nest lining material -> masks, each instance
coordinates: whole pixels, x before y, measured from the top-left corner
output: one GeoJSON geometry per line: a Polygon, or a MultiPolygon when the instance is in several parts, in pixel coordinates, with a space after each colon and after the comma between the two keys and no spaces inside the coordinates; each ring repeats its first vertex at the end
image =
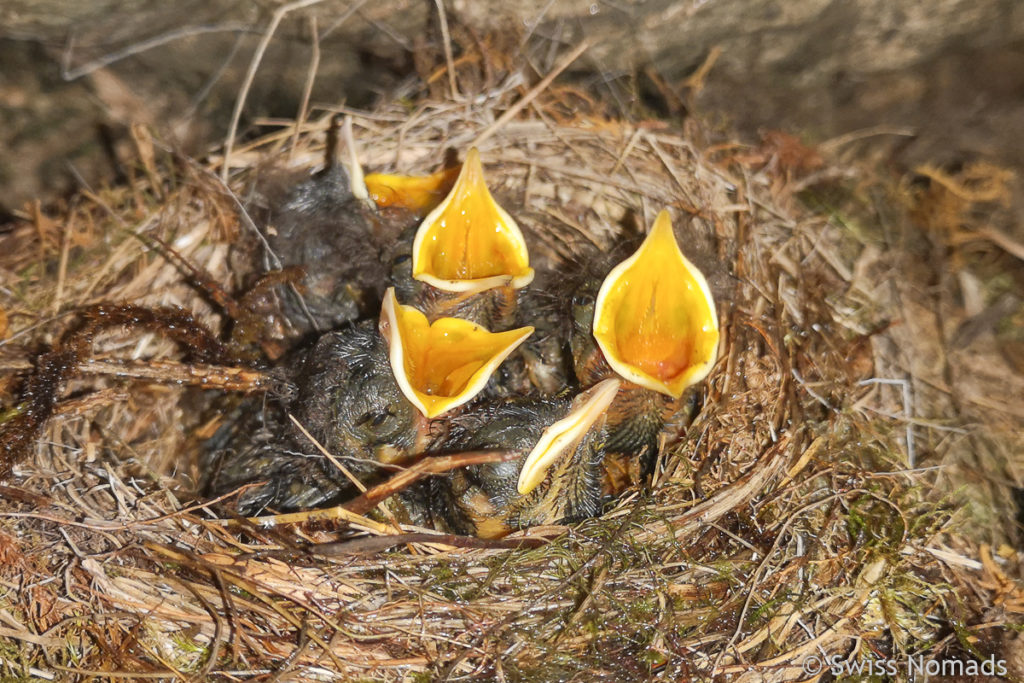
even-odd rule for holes
{"type": "MultiPolygon", "coordinates": [[[[697,134],[595,119],[559,123],[551,115],[509,122],[480,147],[494,193],[544,244],[530,244],[533,259],[556,265],[582,239],[607,246],[630,211],[647,227],[661,208],[672,207],[677,221],[692,213],[688,251],[717,285],[725,351],[705,385],[704,410],[660,457],[653,491],[632,491],[600,518],[575,526],[534,528],[518,535],[551,540],[535,550],[468,549],[418,541],[383,553],[244,554],[336,539],[334,524],[261,528],[224,524],[188,500],[200,441],[211,426],[199,423],[195,388],[82,374],[67,390],[71,396],[5,494],[0,550],[7,667],[56,672],[114,672],[143,676],[232,678],[273,671],[313,680],[480,676],[535,680],[708,676],[713,671],[745,680],[793,680],[808,653],[865,655],[876,640],[898,654],[949,645],[947,626],[960,607],[957,591],[976,564],[965,541],[944,537],[951,516],[906,468],[906,431],[886,387],[866,383],[885,348],[866,337],[875,315],[850,287],[849,237],[837,223],[793,209],[778,168],[745,166],[703,146],[697,134]]],[[[185,164],[163,188],[142,181],[78,199],[57,223],[38,220],[2,237],[7,288],[0,302],[12,326],[2,361],[23,374],[31,340],[54,336],[77,305],[109,300],[185,306],[214,328],[223,322],[175,267],[128,235],[133,231],[159,236],[236,292],[245,278],[229,269],[231,242],[252,240],[234,201],[208,170],[185,164]]],[[[463,150],[494,120],[491,107],[434,102],[412,114],[396,108],[352,115],[365,168],[421,174],[435,170],[445,146],[463,150]]],[[[307,169],[319,160],[326,119],[305,128],[294,150],[287,147],[290,129],[234,150],[236,196],[244,196],[259,168],[307,169]]],[[[107,333],[95,344],[99,359],[174,359],[178,351],[160,336],[107,333]]],[[[385,523],[349,526],[370,535],[391,532],[385,523]]]]}

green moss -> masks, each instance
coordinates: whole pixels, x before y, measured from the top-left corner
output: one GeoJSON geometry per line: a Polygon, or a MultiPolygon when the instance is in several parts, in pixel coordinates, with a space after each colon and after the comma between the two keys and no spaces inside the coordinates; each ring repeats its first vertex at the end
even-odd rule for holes
{"type": "Polygon", "coordinates": [[[657,604],[653,597],[648,597],[633,601],[628,606],[628,614],[631,619],[644,620],[648,619],[656,614],[657,604]]]}
{"type": "Polygon", "coordinates": [[[847,530],[854,544],[870,548],[878,548],[884,551],[897,552],[907,530],[904,519],[892,505],[871,495],[862,495],[850,504],[846,521],[847,530]]]}

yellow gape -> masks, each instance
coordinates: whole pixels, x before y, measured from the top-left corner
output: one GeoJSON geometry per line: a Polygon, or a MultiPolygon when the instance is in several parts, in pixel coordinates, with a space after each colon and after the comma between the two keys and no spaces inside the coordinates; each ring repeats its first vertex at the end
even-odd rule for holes
{"type": "Polygon", "coordinates": [[[433,418],[472,399],[482,390],[493,373],[505,358],[535,330],[532,326],[493,334],[481,326],[459,318],[441,318],[431,324],[423,313],[411,306],[399,304],[392,287],[385,294],[380,320],[381,334],[388,340],[391,367],[399,387],[408,400],[428,418],[433,418]]]}
{"type": "Polygon", "coordinates": [[[461,168],[453,167],[425,176],[409,176],[374,173],[366,176],[364,180],[370,197],[379,208],[395,207],[407,209],[420,217],[435,208],[450,191],[461,168]]]}
{"type": "Polygon", "coordinates": [[[609,364],[623,378],[642,386],[678,399],[686,388],[706,377],[715,362],[719,337],[718,323],[714,302],[705,278],[697,268],[685,258],[676,241],[668,212],[662,210],[642,245],[633,255],[614,268],[603,282],[596,300],[593,333],[609,364]]]}
{"type": "Polygon", "coordinates": [[[414,239],[412,261],[413,277],[445,291],[458,292],[478,292],[504,285],[520,288],[532,282],[534,271],[530,268],[527,247],[518,225],[494,200],[486,186],[478,152],[474,147],[469,152],[451,192],[421,223],[414,239]]]}

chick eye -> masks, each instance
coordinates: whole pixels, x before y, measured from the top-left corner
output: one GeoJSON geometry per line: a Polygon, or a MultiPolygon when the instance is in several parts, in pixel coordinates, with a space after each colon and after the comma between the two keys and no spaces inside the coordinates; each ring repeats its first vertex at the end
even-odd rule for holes
{"type": "Polygon", "coordinates": [[[399,254],[393,258],[392,265],[397,266],[411,260],[411,254],[399,254]]]}
{"type": "Polygon", "coordinates": [[[595,302],[595,297],[589,294],[582,294],[574,297],[574,305],[581,307],[587,307],[593,305],[595,302]]]}
{"type": "Polygon", "coordinates": [[[364,426],[368,424],[373,428],[378,428],[394,415],[390,410],[384,409],[379,410],[371,410],[359,417],[354,423],[358,426],[364,426]]]}

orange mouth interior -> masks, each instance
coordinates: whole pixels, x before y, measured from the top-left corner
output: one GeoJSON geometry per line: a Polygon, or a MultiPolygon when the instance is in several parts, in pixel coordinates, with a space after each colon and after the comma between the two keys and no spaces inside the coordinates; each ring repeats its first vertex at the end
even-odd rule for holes
{"type": "Polygon", "coordinates": [[[483,389],[493,372],[507,356],[534,331],[531,326],[494,334],[479,325],[457,318],[442,318],[430,323],[424,314],[413,307],[399,304],[392,288],[386,295],[381,318],[382,328],[389,337],[391,365],[399,385],[406,397],[428,417],[435,417],[472,399],[483,389]]]}
{"type": "Polygon", "coordinates": [[[658,217],[649,235],[636,253],[613,270],[602,285],[595,312],[594,334],[610,365],[625,379],[678,398],[686,387],[704,378],[710,370],[716,357],[719,335],[714,303],[704,277],[683,255],[675,239],[668,213],[664,210],[658,217]]]}
{"type": "Polygon", "coordinates": [[[525,242],[516,222],[495,202],[486,185],[478,152],[472,148],[449,195],[423,221],[416,235],[413,251],[413,276],[437,287],[451,291],[477,291],[504,284],[521,287],[529,283],[533,276],[525,242]]]}

